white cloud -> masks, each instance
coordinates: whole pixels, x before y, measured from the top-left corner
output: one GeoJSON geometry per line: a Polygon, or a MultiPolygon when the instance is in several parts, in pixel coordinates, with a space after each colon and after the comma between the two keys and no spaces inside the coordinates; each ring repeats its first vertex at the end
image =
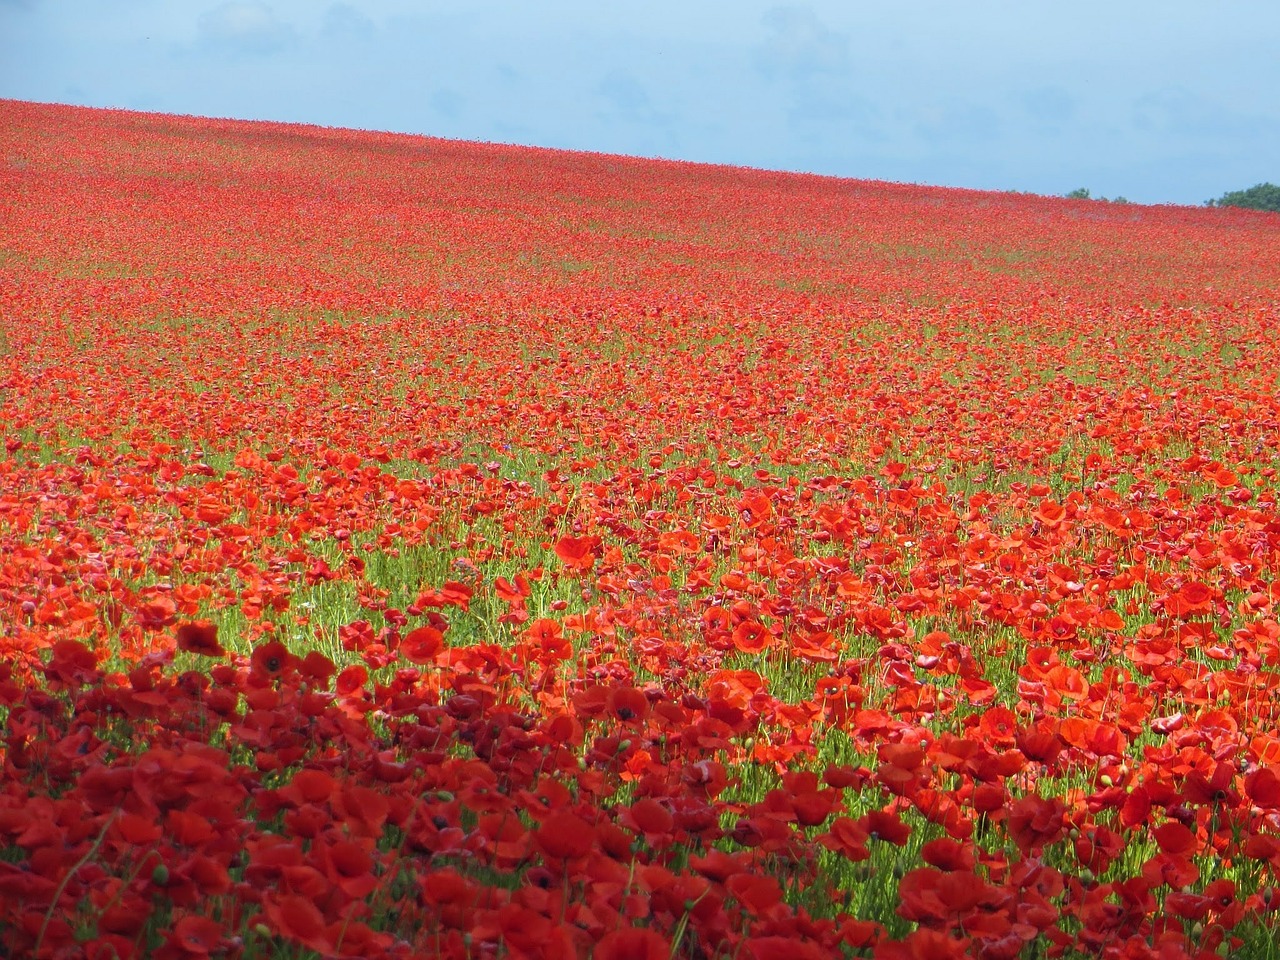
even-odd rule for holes
{"type": "Polygon", "coordinates": [[[198,35],[201,46],[212,51],[241,56],[260,56],[274,53],[291,45],[297,37],[291,26],[278,18],[272,9],[265,4],[254,2],[226,2],[208,11],[201,16],[198,23],[198,35]]]}
{"type": "Polygon", "coordinates": [[[803,81],[822,76],[847,74],[851,66],[850,39],[848,35],[829,27],[808,7],[785,6],[772,8],[764,14],[763,22],[768,31],[767,40],[755,51],[758,68],[768,77],[803,81]]]}
{"type": "Polygon", "coordinates": [[[353,39],[366,40],[373,37],[377,31],[374,22],[348,3],[335,3],[326,10],[321,32],[325,37],[338,40],[345,39],[353,39]]]}

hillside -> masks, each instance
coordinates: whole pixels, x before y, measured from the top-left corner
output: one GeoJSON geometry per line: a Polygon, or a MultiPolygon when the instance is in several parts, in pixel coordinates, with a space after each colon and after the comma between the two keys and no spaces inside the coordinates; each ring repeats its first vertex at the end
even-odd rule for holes
{"type": "Polygon", "coordinates": [[[1280,442],[1280,236],[1274,217],[1235,210],[1137,206],[891,184],[365,132],[0,102],[0,954],[54,957],[701,957],[949,956],[1274,957],[1280,802],[1277,446],[1280,442]]]}

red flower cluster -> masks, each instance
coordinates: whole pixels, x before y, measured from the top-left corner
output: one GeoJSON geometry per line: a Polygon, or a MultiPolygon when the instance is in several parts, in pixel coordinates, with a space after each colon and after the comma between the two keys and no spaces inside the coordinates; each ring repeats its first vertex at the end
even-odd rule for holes
{"type": "Polygon", "coordinates": [[[1101,956],[1121,960],[1263,954],[1275,938],[1280,842],[1280,527],[1277,490],[1280,234],[1263,214],[1085,204],[326,130],[0,102],[0,262],[0,613],[0,954],[52,958],[354,957],[709,958],[1101,956]]]}

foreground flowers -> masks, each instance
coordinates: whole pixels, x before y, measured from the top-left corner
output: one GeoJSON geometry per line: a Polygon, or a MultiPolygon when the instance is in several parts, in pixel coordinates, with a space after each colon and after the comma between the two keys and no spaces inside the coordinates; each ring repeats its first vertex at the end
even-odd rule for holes
{"type": "Polygon", "coordinates": [[[17,956],[933,957],[1270,955],[1280,858],[1280,747],[1273,705],[1280,630],[1276,615],[1277,235],[1268,218],[1215,210],[1082,209],[1060,201],[927,190],[386,137],[3,103],[6,225],[0,458],[0,951],[17,956]]]}
{"type": "Polygon", "coordinates": [[[9,719],[0,838],[19,859],[2,865],[6,948],[18,954],[239,955],[294,943],[327,956],[504,953],[522,956],[646,956],[652,951],[765,956],[871,950],[878,956],[954,955],[1015,956],[1030,942],[1125,955],[1177,948],[1197,956],[1270,923],[1280,767],[1249,765],[1222,745],[1213,713],[1135,770],[1052,797],[1042,787],[1067,753],[1090,750],[1064,744],[1064,723],[1028,725],[1014,735],[1028,750],[1004,749],[977,724],[964,739],[885,718],[875,761],[781,774],[777,789],[745,790],[728,775],[733,735],[769,729],[720,698],[678,704],[625,686],[582,686],[568,710],[540,718],[518,712],[492,693],[492,680],[519,667],[499,648],[470,668],[448,670],[445,691],[418,669],[401,669],[387,684],[333,692],[334,666],[322,655],[261,657],[178,673],[164,654],[121,675],[104,674],[81,643],[62,641],[43,672],[52,692],[4,680],[9,719]],[[1199,772],[1160,778],[1166,755],[1199,772]],[[1202,876],[1227,864],[1250,886],[1202,876]],[[895,916],[868,919],[887,904],[896,901],[895,916]]]}

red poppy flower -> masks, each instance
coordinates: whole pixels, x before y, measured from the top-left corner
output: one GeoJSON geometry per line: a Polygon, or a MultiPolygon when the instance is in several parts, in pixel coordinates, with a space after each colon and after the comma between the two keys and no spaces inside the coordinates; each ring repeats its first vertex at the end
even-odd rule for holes
{"type": "Polygon", "coordinates": [[[137,609],[136,614],[139,623],[144,629],[153,630],[158,630],[172,623],[177,613],[177,604],[171,597],[164,595],[151,597],[137,609]]]}
{"type": "Polygon", "coordinates": [[[1046,845],[1058,839],[1065,831],[1065,806],[1059,799],[1028,796],[1015,802],[1009,812],[1008,825],[1009,833],[1024,853],[1031,853],[1042,849],[1046,845]]]}
{"type": "Polygon", "coordinates": [[[678,555],[689,555],[697,553],[701,548],[701,543],[696,534],[686,530],[678,530],[665,533],[660,536],[658,542],[659,549],[678,555]]]}
{"type": "Polygon", "coordinates": [[[1160,853],[1148,860],[1142,867],[1142,876],[1152,888],[1167,886],[1175,890],[1186,888],[1197,882],[1200,876],[1200,870],[1194,862],[1186,857],[1165,853],[1160,853]]]}
{"type": "Polygon", "coordinates": [[[786,936],[749,937],[743,944],[745,956],[753,960],[823,960],[830,956],[815,944],[807,940],[786,936]]]}
{"type": "Polygon", "coordinates": [[[81,642],[74,640],[61,640],[54,645],[52,658],[45,668],[45,674],[53,681],[72,684],[82,684],[92,682],[97,675],[97,655],[81,642]]]}
{"type": "Polygon", "coordinates": [[[563,635],[562,625],[554,620],[544,618],[534,621],[527,627],[525,635],[527,646],[538,661],[547,663],[569,660],[573,654],[572,644],[563,635]]]}
{"type": "Polygon", "coordinates": [[[871,856],[867,843],[870,838],[868,832],[862,824],[849,817],[840,817],[832,822],[829,832],[819,838],[824,845],[848,859],[855,862],[867,859],[871,856]]]}
{"type": "Polygon", "coordinates": [[[758,916],[762,915],[782,899],[782,890],[777,880],[770,876],[741,873],[728,878],[725,885],[730,894],[754,914],[758,916]]]}
{"type": "Polygon", "coordinates": [[[457,581],[447,581],[440,590],[426,589],[419,593],[415,600],[414,606],[420,610],[426,607],[436,607],[455,606],[463,610],[468,610],[471,599],[474,593],[474,589],[468,585],[457,581]]]}
{"type": "Polygon", "coordinates": [[[1201,613],[1208,613],[1212,611],[1213,593],[1208,586],[1195,580],[1185,584],[1164,600],[1164,610],[1173,617],[1186,618],[1201,613]]]}
{"type": "Polygon", "coordinates": [[[1207,884],[1202,894],[1209,903],[1212,910],[1219,911],[1225,910],[1237,903],[1237,889],[1235,881],[1228,878],[1220,878],[1207,884]]]}
{"type": "Polygon", "coordinates": [[[363,664],[353,664],[344,669],[339,673],[335,682],[335,691],[339,697],[349,697],[363,692],[364,686],[368,679],[368,670],[363,664]]]}
{"type": "Polygon", "coordinates": [[[304,678],[318,685],[323,685],[335,674],[336,668],[330,659],[318,651],[313,650],[307,652],[298,665],[299,671],[304,678]]]}
{"type": "Polygon", "coordinates": [[[1189,803],[1204,804],[1221,804],[1231,807],[1239,803],[1240,798],[1234,787],[1234,783],[1236,772],[1234,763],[1220,762],[1215,765],[1211,775],[1207,777],[1200,771],[1193,771],[1188,775],[1183,788],[1184,799],[1189,803]]]}
{"type": "Polygon", "coordinates": [[[1013,746],[1018,730],[1016,718],[1012,711],[1001,705],[984,711],[979,722],[979,726],[986,739],[992,744],[1004,747],[1013,746]]]}
{"type": "Polygon", "coordinates": [[[531,594],[531,589],[526,574],[520,573],[515,576],[514,582],[498,576],[494,581],[494,592],[500,599],[509,604],[522,604],[531,594]]]}
{"type": "Polygon", "coordinates": [[[218,949],[221,945],[225,931],[222,925],[206,917],[187,915],[176,922],[170,935],[170,942],[182,948],[189,955],[194,957],[205,956],[218,949]]]}
{"type": "Polygon", "coordinates": [[[295,773],[290,783],[279,789],[280,794],[296,805],[307,803],[315,804],[327,802],[336,787],[335,779],[325,771],[313,769],[304,769],[295,773]]]}
{"type": "Polygon", "coordinates": [[[179,624],[175,632],[178,649],[203,656],[218,657],[224,656],[226,651],[218,642],[216,625],[207,620],[179,624]]]}
{"type": "Polygon", "coordinates": [[[322,846],[318,849],[328,879],[352,899],[364,898],[378,886],[378,880],[373,874],[374,861],[366,847],[354,841],[342,840],[322,846]]]}
{"type": "Polygon", "coordinates": [[[1077,625],[1073,620],[1061,615],[1054,615],[1048,622],[1045,627],[1048,638],[1058,643],[1068,643],[1077,637],[1077,625]]]}
{"type": "Polygon", "coordinates": [[[271,641],[260,645],[254,649],[251,655],[251,666],[256,673],[271,677],[277,677],[285,673],[293,665],[293,659],[284,644],[279,641],[271,641]]]}
{"type": "Polygon", "coordinates": [[[321,953],[331,953],[332,945],[327,938],[324,917],[311,899],[304,896],[286,894],[265,897],[263,901],[263,912],[268,922],[279,936],[321,953]]]}
{"type": "Polygon", "coordinates": [[[1245,782],[1246,793],[1255,804],[1266,809],[1275,809],[1280,808],[1280,774],[1273,767],[1261,767],[1246,777],[1245,782]]]}
{"type": "Polygon", "coordinates": [[[1043,499],[1034,512],[1034,516],[1045,528],[1053,529],[1061,525],[1067,513],[1062,505],[1050,499],[1043,499]]]}
{"type": "Polygon", "coordinates": [[[959,871],[968,872],[973,870],[976,862],[975,855],[971,845],[944,838],[939,838],[926,843],[921,850],[921,858],[927,863],[944,871],[959,871]]]}
{"type": "MultiPolygon", "coordinates": [[[[980,904],[988,894],[984,881],[968,870],[944,872],[927,868],[919,868],[907,872],[899,883],[900,915],[917,922],[935,924],[941,921],[967,914],[980,904]]],[[[976,924],[967,921],[964,926],[972,932],[976,924]]]]}
{"type": "Polygon", "coordinates": [[[651,840],[669,835],[675,823],[672,813],[659,802],[651,798],[643,798],[632,804],[626,815],[630,825],[651,840]]]}
{"type": "Polygon", "coordinates": [[[650,928],[622,928],[607,933],[597,942],[592,952],[593,960],[668,960],[672,950],[670,942],[650,928]]]}
{"type": "Polygon", "coordinates": [[[919,929],[912,932],[901,941],[882,941],[876,946],[875,953],[876,960],[962,960],[972,955],[970,949],[971,941],[967,938],[956,938],[943,931],[928,929],[919,929]]]}
{"type": "Polygon", "coordinates": [[[378,838],[391,810],[387,797],[369,787],[349,783],[341,786],[330,799],[335,815],[342,819],[353,836],[378,838]]]}
{"type": "Polygon", "coordinates": [[[871,839],[883,840],[896,846],[904,846],[910,835],[910,829],[896,813],[883,810],[874,810],[867,813],[860,822],[871,839]]]}
{"type": "Polygon", "coordinates": [[[583,537],[566,536],[556,542],[554,552],[567,568],[574,571],[582,572],[590,569],[596,562],[595,550],[599,544],[599,538],[591,536],[583,537]]]}
{"type": "Polygon", "coordinates": [[[1162,852],[1174,855],[1190,855],[1197,849],[1196,835],[1186,826],[1180,822],[1170,821],[1155,829],[1153,836],[1162,852]]]}
{"type": "Polygon", "coordinates": [[[535,835],[536,842],[547,857],[556,860],[569,860],[585,856],[594,846],[594,831],[590,824],[577,815],[567,811],[559,811],[549,817],[541,823],[535,835]]]}
{"type": "Polygon", "coordinates": [[[437,629],[431,626],[420,626],[411,631],[403,637],[400,643],[400,652],[411,662],[422,665],[434,664],[437,656],[444,648],[443,634],[437,629]]]}
{"type": "Polygon", "coordinates": [[[624,723],[643,720],[649,715],[650,705],[648,698],[643,692],[632,687],[619,687],[611,690],[609,694],[609,712],[624,723]]]}
{"type": "Polygon", "coordinates": [[[744,621],[735,628],[732,635],[732,642],[737,649],[745,653],[754,654],[759,654],[772,645],[774,637],[764,625],[755,621],[744,621]]]}
{"type": "Polygon", "coordinates": [[[1016,741],[1017,747],[1028,759],[1052,765],[1064,749],[1064,744],[1056,731],[1048,727],[1035,727],[1017,733],[1016,741]]]}

